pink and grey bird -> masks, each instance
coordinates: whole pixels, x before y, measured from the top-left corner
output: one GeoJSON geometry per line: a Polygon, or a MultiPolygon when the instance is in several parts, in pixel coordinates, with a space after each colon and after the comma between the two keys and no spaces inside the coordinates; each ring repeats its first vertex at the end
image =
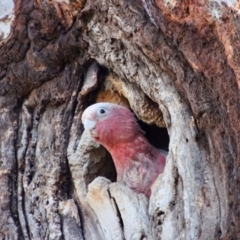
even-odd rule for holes
{"type": "Polygon", "coordinates": [[[97,103],[90,106],[83,112],[82,119],[85,130],[89,131],[92,137],[109,151],[114,161],[117,173],[117,181],[129,187],[138,193],[142,193],[149,197],[151,193],[151,186],[159,174],[163,172],[166,160],[166,153],[156,148],[150,144],[144,135],[144,133],[138,124],[134,114],[127,108],[111,103],[97,103]]]}

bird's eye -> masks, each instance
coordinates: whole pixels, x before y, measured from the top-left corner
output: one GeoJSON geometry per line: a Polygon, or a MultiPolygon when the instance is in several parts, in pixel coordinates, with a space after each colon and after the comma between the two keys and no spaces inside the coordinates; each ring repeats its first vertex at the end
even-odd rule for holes
{"type": "Polygon", "coordinates": [[[97,115],[100,117],[104,117],[107,113],[107,110],[104,108],[99,108],[97,111],[97,115]]]}
{"type": "Polygon", "coordinates": [[[104,114],[105,112],[105,110],[104,109],[100,109],[99,113],[100,111],[100,114],[104,114]]]}

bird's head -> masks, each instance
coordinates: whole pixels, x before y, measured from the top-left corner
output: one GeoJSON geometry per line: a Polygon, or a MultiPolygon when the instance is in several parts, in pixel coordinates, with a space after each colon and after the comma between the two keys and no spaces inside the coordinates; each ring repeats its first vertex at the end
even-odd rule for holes
{"type": "Polygon", "coordinates": [[[109,103],[97,103],[88,107],[83,113],[82,118],[82,122],[84,126],[85,130],[89,131],[91,135],[94,139],[98,141],[102,144],[106,146],[123,142],[132,141],[134,137],[138,134],[142,132],[139,126],[133,113],[128,109],[124,107],[115,104],[109,103]]]}

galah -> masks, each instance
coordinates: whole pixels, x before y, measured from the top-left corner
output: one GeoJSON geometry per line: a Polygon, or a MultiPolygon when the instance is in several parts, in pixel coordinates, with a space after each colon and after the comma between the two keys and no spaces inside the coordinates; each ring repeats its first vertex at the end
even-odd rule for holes
{"type": "Polygon", "coordinates": [[[143,131],[138,124],[134,115],[128,108],[111,103],[97,103],[90,106],[83,112],[82,118],[82,122],[86,131],[89,131],[92,138],[93,138],[107,149],[110,153],[113,159],[117,173],[117,181],[129,187],[137,193],[142,193],[148,197],[151,195],[151,187],[156,178],[163,172],[166,160],[166,152],[161,151],[150,144],[144,135],[143,131]]]}

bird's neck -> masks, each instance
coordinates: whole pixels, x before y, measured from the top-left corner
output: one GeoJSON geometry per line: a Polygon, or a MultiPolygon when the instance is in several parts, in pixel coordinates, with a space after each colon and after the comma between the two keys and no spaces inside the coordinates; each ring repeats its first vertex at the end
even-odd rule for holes
{"type": "Polygon", "coordinates": [[[158,150],[151,146],[147,139],[141,133],[134,138],[128,141],[116,143],[114,145],[112,144],[105,145],[105,146],[111,154],[112,156],[117,169],[120,168],[127,166],[131,161],[139,161],[139,155],[142,153],[147,153],[151,155],[153,160],[158,154],[158,150]]]}
{"type": "Polygon", "coordinates": [[[97,140],[103,145],[108,148],[111,147],[115,147],[124,143],[132,142],[142,131],[137,123],[135,118],[133,117],[131,112],[127,112],[128,114],[129,115],[124,114],[123,116],[119,117],[118,114],[112,114],[112,116],[107,119],[98,121],[97,126],[96,124],[95,131],[96,131],[98,135],[98,139],[95,140],[97,140]]]}

